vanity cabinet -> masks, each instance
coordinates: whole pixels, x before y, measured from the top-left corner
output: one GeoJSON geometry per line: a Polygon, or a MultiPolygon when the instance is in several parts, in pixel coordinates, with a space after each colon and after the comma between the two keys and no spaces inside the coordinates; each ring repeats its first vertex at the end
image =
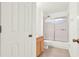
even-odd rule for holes
{"type": "Polygon", "coordinates": [[[38,37],[36,39],[36,55],[39,56],[41,55],[44,50],[44,37],[42,36],[38,37]]]}

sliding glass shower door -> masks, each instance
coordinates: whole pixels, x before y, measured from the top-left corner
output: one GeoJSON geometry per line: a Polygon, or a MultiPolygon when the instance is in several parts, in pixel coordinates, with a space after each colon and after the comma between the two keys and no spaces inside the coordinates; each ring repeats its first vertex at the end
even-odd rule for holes
{"type": "Polygon", "coordinates": [[[68,40],[68,21],[66,17],[62,17],[58,18],[54,18],[56,19],[48,18],[45,20],[44,21],[44,35],[46,40],[60,41],[61,41],[67,42],[68,40]]]}
{"type": "Polygon", "coordinates": [[[63,17],[61,18],[59,18],[55,20],[55,40],[58,41],[62,41],[67,42],[68,40],[68,33],[67,35],[68,31],[68,23],[67,18],[63,17]]]}
{"type": "Polygon", "coordinates": [[[48,19],[44,19],[44,24],[43,22],[44,26],[43,25],[44,32],[43,30],[44,34],[44,39],[47,40],[54,40],[55,35],[54,34],[55,30],[54,32],[54,23],[50,23],[52,22],[49,17],[48,19]]]}

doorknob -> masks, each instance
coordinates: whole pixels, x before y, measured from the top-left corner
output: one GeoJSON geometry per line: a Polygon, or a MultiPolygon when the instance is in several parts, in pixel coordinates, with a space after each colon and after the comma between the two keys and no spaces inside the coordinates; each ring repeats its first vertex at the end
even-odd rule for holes
{"type": "Polygon", "coordinates": [[[31,33],[30,35],[27,36],[32,37],[31,33]]]}
{"type": "Polygon", "coordinates": [[[79,39],[73,39],[73,42],[75,42],[79,43],[79,39]]]}

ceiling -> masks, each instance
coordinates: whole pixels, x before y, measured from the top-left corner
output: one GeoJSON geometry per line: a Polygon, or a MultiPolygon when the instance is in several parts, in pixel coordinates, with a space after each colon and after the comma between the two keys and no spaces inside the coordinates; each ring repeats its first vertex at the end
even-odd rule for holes
{"type": "Polygon", "coordinates": [[[36,4],[38,5],[38,6],[43,9],[43,13],[46,14],[48,14],[57,12],[64,11],[68,10],[68,4],[70,3],[66,2],[41,2],[36,4]]]}

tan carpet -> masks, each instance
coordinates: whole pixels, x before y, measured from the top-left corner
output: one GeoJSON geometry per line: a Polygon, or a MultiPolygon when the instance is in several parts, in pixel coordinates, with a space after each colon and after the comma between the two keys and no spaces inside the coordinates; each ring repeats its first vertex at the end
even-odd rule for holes
{"type": "Polygon", "coordinates": [[[39,56],[42,57],[69,57],[70,55],[69,56],[69,51],[65,49],[57,48],[47,48],[49,49],[45,49],[44,52],[39,56]]]}

